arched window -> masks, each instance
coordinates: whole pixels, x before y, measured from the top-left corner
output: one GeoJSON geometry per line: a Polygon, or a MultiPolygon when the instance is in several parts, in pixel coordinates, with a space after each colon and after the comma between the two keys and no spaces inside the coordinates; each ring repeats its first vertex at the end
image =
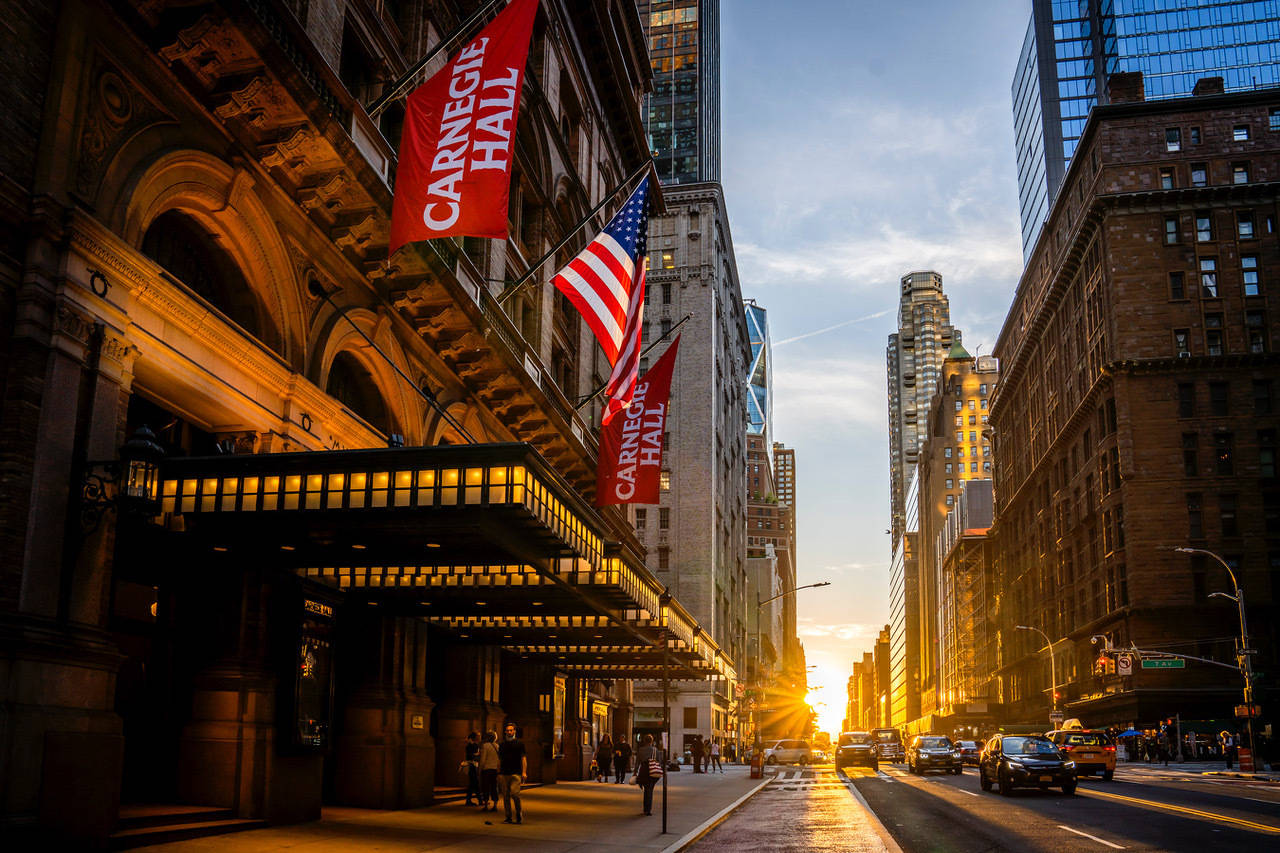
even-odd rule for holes
{"type": "Polygon", "coordinates": [[[391,435],[394,431],[389,413],[373,376],[365,366],[352,354],[344,352],[336,356],[330,368],[326,391],[384,435],[391,435]]]}
{"type": "Polygon", "coordinates": [[[246,332],[279,354],[283,350],[280,335],[234,260],[198,222],[180,211],[170,210],[157,217],[148,228],[143,238],[141,248],[142,253],[163,267],[180,282],[246,332]]]}

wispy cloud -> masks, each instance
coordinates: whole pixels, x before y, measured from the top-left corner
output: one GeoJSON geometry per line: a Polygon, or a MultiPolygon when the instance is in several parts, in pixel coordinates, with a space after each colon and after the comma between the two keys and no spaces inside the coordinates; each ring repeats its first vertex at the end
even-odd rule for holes
{"type": "Polygon", "coordinates": [[[886,309],[875,313],[856,318],[850,319],[816,330],[787,338],[773,343],[774,348],[780,346],[819,335],[860,322],[885,316],[890,313],[892,309],[886,309]]]}

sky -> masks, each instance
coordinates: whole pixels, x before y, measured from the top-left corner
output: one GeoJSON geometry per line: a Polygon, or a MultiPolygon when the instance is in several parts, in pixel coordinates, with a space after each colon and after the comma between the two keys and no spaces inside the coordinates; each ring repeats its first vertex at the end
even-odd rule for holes
{"type": "Polygon", "coordinates": [[[909,271],[931,269],[941,273],[953,320],[970,352],[990,353],[1022,270],[1010,94],[1012,76],[1030,14],[1030,0],[918,0],[888,4],[879,0],[724,0],[721,5],[722,175],[743,295],[767,307],[773,345],[774,437],[797,450],[798,586],[828,579],[832,587],[798,592],[798,631],[806,652],[821,730],[839,731],[848,675],[888,620],[888,448],[885,346],[896,325],[899,278],[909,271]]]}

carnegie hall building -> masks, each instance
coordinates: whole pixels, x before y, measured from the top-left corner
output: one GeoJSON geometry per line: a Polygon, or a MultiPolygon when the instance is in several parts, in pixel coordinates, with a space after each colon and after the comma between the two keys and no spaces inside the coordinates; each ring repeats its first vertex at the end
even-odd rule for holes
{"type": "MultiPolygon", "coordinates": [[[[387,253],[402,100],[371,117],[366,108],[419,59],[485,5],[472,0],[69,0],[3,4],[8,36],[0,79],[0,397],[0,832],[56,833],[103,841],[155,807],[206,807],[232,820],[307,821],[326,803],[388,809],[426,805],[459,780],[465,734],[516,723],[528,748],[532,782],[583,778],[597,741],[632,735],[631,679],[733,680],[733,664],[649,572],[625,510],[593,506],[600,401],[584,404],[610,371],[588,328],[548,280],[615,212],[609,204],[512,296],[498,297],[649,157],[639,106],[652,74],[634,2],[542,0],[537,13],[515,137],[508,239],[432,240],[387,253]]],[[[420,79],[446,62],[441,52],[420,79]]]]}

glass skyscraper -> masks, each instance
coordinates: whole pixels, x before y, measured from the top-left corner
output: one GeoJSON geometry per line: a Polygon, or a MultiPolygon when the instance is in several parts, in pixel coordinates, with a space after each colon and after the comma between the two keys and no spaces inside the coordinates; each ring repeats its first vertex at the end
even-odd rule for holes
{"type": "Polygon", "coordinates": [[[1147,100],[1189,96],[1199,78],[1221,76],[1227,92],[1280,85],[1280,0],[1033,0],[1031,17],[1012,86],[1023,252],[1029,256],[1093,105],[1106,102],[1107,78],[1115,72],[1143,72],[1147,100]]]}
{"type": "Polygon", "coordinates": [[[646,31],[654,76],[653,91],[646,99],[644,110],[645,125],[658,175],[663,184],[680,184],[720,180],[719,4],[719,0],[639,0],[639,9],[646,31]]]}
{"type": "Polygon", "coordinates": [[[772,401],[771,358],[767,310],[756,303],[754,299],[746,299],[744,305],[751,350],[751,361],[747,372],[748,384],[746,400],[748,417],[747,433],[764,436],[766,449],[772,445],[772,401]]]}

